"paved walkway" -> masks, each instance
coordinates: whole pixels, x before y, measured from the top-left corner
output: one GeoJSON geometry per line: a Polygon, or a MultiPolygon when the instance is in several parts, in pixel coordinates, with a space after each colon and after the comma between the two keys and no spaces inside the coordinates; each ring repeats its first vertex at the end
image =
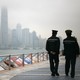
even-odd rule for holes
{"type": "Polygon", "coordinates": [[[80,56],[78,59],[77,57],[76,68],[76,74],[75,78],[71,78],[70,76],[68,77],[65,76],[64,71],[64,64],[65,62],[64,57],[60,57],[59,72],[60,76],[58,77],[52,77],[50,71],[49,66],[49,62],[47,61],[42,62],[35,64],[23,67],[13,70],[9,71],[4,72],[6,73],[3,72],[0,76],[1,77],[0,80],[54,80],[52,79],[57,80],[80,80],[80,56]]]}

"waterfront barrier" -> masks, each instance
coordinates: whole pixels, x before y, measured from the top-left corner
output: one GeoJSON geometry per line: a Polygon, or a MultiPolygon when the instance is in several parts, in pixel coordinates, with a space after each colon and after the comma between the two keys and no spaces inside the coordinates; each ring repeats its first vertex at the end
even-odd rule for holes
{"type": "Polygon", "coordinates": [[[48,60],[48,56],[47,52],[39,52],[37,53],[24,54],[10,55],[0,55],[0,71],[3,70],[11,70],[12,68],[16,68],[22,66],[24,66],[30,64],[38,63],[42,61],[48,60]]]}

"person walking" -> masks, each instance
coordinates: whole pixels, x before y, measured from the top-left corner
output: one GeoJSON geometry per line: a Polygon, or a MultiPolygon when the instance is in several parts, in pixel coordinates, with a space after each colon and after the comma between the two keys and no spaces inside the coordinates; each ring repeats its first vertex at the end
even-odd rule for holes
{"type": "Polygon", "coordinates": [[[56,36],[58,31],[56,30],[52,30],[52,36],[47,39],[46,44],[46,50],[48,51],[50,64],[51,76],[56,76],[54,75],[59,76],[58,70],[59,62],[59,55],[60,43],[60,39],[57,37],[56,36]]]}
{"type": "Polygon", "coordinates": [[[70,67],[71,67],[71,73],[70,74],[73,79],[75,75],[75,70],[76,58],[79,54],[79,46],[76,38],[71,36],[72,34],[72,30],[66,30],[65,32],[67,37],[67,39],[66,37],[63,41],[64,49],[63,55],[65,56],[65,72],[66,76],[68,76],[70,67]]]}

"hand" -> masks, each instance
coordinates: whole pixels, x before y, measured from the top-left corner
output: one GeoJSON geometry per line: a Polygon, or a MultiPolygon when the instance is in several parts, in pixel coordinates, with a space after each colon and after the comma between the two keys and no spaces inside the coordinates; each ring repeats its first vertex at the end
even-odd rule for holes
{"type": "Polygon", "coordinates": [[[51,54],[54,54],[52,55],[57,54],[55,52],[51,51],[51,54]]]}
{"type": "Polygon", "coordinates": [[[60,56],[64,56],[66,55],[60,54],[60,56]]]}

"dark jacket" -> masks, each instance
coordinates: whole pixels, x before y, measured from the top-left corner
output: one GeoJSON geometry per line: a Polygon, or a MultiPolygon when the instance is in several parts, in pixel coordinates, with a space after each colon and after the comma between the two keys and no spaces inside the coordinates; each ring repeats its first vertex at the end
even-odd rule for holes
{"type": "Polygon", "coordinates": [[[72,56],[70,57],[74,56],[79,55],[79,46],[75,37],[67,37],[67,38],[63,40],[64,48],[64,55],[67,56],[72,56]]]}
{"type": "Polygon", "coordinates": [[[57,37],[50,36],[52,37],[48,38],[48,39],[46,43],[46,49],[48,52],[52,51],[57,53],[58,54],[59,54],[60,44],[60,39],[57,37]]]}

